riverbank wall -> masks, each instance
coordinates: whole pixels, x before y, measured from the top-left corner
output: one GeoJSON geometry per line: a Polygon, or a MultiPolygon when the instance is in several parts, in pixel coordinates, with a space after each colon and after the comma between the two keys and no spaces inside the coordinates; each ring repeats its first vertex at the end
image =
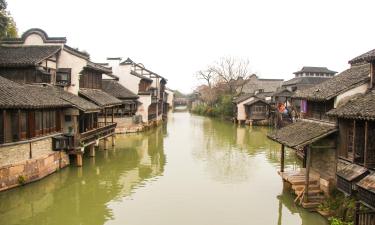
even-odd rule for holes
{"type": "Polygon", "coordinates": [[[2,191],[22,185],[41,179],[66,166],[70,163],[68,155],[64,152],[52,151],[52,137],[43,137],[43,138],[0,146],[0,191],[2,191]]]}

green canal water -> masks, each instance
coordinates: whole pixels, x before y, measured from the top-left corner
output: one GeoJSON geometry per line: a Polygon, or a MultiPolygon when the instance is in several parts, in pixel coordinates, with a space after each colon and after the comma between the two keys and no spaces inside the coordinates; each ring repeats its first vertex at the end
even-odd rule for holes
{"type": "MultiPolygon", "coordinates": [[[[282,181],[277,173],[279,166],[279,146],[266,138],[267,128],[238,127],[230,123],[219,121],[182,112],[171,114],[167,125],[145,133],[129,135],[117,135],[115,148],[107,151],[99,149],[95,158],[90,158],[85,155],[83,168],[78,168],[72,165],[40,181],[18,188],[0,193],[0,225],[26,224],[31,225],[99,225],[103,224],[116,225],[246,225],[250,224],[259,225],[317,225],[326,224],[325,220],[317,214],[308,212],[293,205],[293,195],[283,191],[282,181]]],[[[300,162],[289,150],[286,155],[286,164],[288,168],[297,168],[300,162]]]]}

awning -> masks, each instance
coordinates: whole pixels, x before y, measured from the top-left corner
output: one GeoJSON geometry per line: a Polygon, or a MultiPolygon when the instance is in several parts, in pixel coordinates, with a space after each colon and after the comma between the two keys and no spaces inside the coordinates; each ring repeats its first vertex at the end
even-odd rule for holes
{"type": "Polygon", "coordinates": [[[359,177],[365,175],[368,171],[368,169],[364,167],[354,164],[350,164],[344,167],[336,173],[339,176],[350,182],[359,177]]]}
{"type": "Polygon", "coordinates": [[[303,120],[305,121],[298,121],[280,129],[274,131],[268,134],[267,137],[279,143],[291,148],[297,149],[305,146],[315,142],[337,131],[337,127],[328,123],[324,123],[309,121],[303,120]]]}
{"type": "Polygon", "coordinates": [[[364,178],[357,183],[358,186],[371,192],[375,194],[375,173],[373,173],[369,175],[364,178]]]}

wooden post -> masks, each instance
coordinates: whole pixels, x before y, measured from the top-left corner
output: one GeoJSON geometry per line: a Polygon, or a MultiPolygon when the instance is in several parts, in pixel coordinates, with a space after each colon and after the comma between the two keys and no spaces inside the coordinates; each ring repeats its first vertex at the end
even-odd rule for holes
{"type": "Polygon", "coordinates": [[[365,138],[364,142],[365,140],[364,147],[364,166],[367,167],[367,163],[368,147],[368,121],[365,121],[365,137],[363,138],[365,138]]]}
{"type": "Polygon", "coordinates": [[[310,146],[307,146],[306,157],[307,157],[306,160],[307,166],[306,164],[305,180],[305,184],[304,197],[303,199],[305,203],[308,202],[308,198],[309,184],[309,179],[311,163],[311,150],[310,146]]]}
{"type": "Polygon", "coordinates": [[[112,107],[112,114],[111,121],[113,124],[114,120],[114,107],[112,107]]]}
{"type": "Polygon", "coordinates": [[[281,148],[281,167],[280,171],[283,172],[284,172],[284,163],[285,151],[285,147],[282,143],[281,148]]]}
{"type": "Polygon", "coordinates": [[[115,135],[112,135],[112,146],[115,146],[115,135]]]}
{"type": "Polygon", "coordinates": [[[89,156],[91,157],[95,157],[95,149],[94,144],[91,144],[89,147],[89,156]]]}
{"type": "Polygon", "coordinates": [[[6,131],[7,124],[6,115],[6,111],[5,109],[2,111],[3,115],[3,129],[2,127],[3,131],[3,142],[0,141],[0,143],[6,143],[7,140],[6,139],[7,134],[6,133],[7,129],[6,131]]]}
{"type": "Polygon", "coordinates": [[[354,119],[353,126],[353,146],[352,144],[353,148],[352,151],[353,157],[352,161],[354,164],[355,160],[356,148],[355,144],[356,145],[355,141],[356,137],[355,139],[356,135],[356,122],[354,119]]]}
{"type": "Polygon", "coordinates": [[[105,107],[104,109],[104,122],[106,126],[107,124],[107,111],[105,107]]]}
{"type": "Polygon", "coordinates": [[[104,150],[108,150],[108,138],[104,138],[103,141],[103,148],[104,150]]]}
{"type": "Polygon", "coordinates": [[[17,112],[18,126],[18,140],[21,140],[21,128],[22,130],[21,121],[21,111],[19,108],[17,112]]]}
{"type": "Polygon", "coordinates": [[[82,167],[83,163],[82,154],[80,153],[78,154],[76,154],[76,164],[78,167],[82,167]]]}
{"type": "Polygon", "coordinates": [[[358,202],[355,203],[354,216],[354,225],[359,225],[359,219],[360,203],[358,202]]]}
{"type": "Polygon", "coordinates": [[[304,153],[303,162],[303,168],[306,168],[306,162],[307,150],[305,146],[303,149],[304,153]]]}

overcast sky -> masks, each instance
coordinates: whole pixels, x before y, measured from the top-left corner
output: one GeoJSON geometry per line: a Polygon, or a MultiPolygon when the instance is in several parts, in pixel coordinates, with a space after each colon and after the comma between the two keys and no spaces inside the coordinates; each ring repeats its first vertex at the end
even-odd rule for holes
{"type": "Polygon", "coordinates": [[[100,0],[8,0],[8,7],[15,19],[20,34],[30,28],[36,27],[45,30],[49,36],[66,36],[69,45],[89,52],[93,61],[102,62],[108,57],[129,57],[168,79],[168,87],[188,93],[198,84],[195,80],[194,73],[221,57],[226,56],[242,57],[250,59],[251,70],[263,78],[278,78],[289,79],[293,77],[292,73],[304,66],[324,66],[336,71],[342,71],[348,67],[347,61],[362,53],[375,48],[374,0],[262,0],[248,1],[192,0],[183,1],[173,0],[100,0]]]}

